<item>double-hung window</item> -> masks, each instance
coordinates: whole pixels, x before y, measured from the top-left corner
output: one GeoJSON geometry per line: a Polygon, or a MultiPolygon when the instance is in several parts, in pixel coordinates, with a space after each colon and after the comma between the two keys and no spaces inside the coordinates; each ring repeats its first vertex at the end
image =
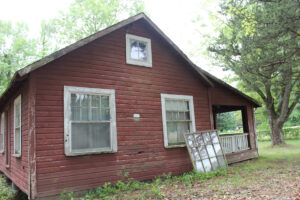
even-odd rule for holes
{"type": "Polygon", "coordinates": [[[174,147],[178,147],[185,146],[184,133],[191,132],[195,132],[195,122],[194,111],[193,98],[192,96],[178,95],[161,94],[162,112],[163,125],[164,139],[164,146],[167,148],[174,147]]]}
{"type": "Polygon", "coordinates": [[[94,153],[117,152],[116,118],[115,101],[115,91],[107,89],[87,88],[65,86],[64,93],[65,124],[65,154],[70,156],[75,155],[89,154],[94,153]]]}
{"type": "Polygon", "coordinates": [[[3,153],[5,148],[5,133],[6,129],[5,124],[5,113],[3,112],[1,116],[1,141],[0,146],[1,144],[0,148],[0,152],[3,153]]]}
{"type": "Polygon", "coordinates": [[[152,67],[152,59],[151,44],[151,40],[147,38],[142,37],[129,34],[126,34],[126,60],[127,64],[140,65],[138,66],[152,67]]]}
{"type": "Polygon", "coordinates": [[[21,95],[20,95],[15,99],[14,104],[14,156],[16,157],[20,157],[21,155],[22,148],[22,144],[21,139],[22,141],[22,135],[21,124],[22,126],[21,117],[21,95]]]}

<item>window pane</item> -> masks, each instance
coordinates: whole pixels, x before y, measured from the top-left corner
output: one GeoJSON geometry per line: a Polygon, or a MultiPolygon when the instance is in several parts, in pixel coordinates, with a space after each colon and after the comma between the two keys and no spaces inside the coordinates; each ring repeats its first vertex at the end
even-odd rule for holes
{"type": "Polygon", "coordinates": [[[139,43],[139,59],[142,60],[146,61],[147,59],[147,52],[146,43],[140,42],[139,43]]]}
{"type": "Polygon", "coordinates": [[[204,172],[204,171],[201,161],[196,161],[195,163],[197,171],[204,172]]]}
{"type": "Polygon", "coordinates": [[[222,151],[220,145],[221,144],[214,144],[214,147],[217,155],[222,155],[222,151]]]}
{"type": "Polygon", "coordinates": [[[110,109],[101,109],[101,120],[104,121],[110,120],[110,109]]]}
{"type": "Polygon", "coordinates": [[[138,60],[139,58],[139,51],[138,42],[133,40],[130,40],[130,56],[133,60],[134,59],[138,60]]]}
{"type": "Polygon", "coordinates": [[[197,148],[191,148],[191,152],[193,156],[194,160],[200,160],[200,156],[198,151],[197,148]]]}
{"type": "Polygon", "coordinates": [[[78,94],[71,94],[71,106],[75,106],[79,107],[80,105],[80,95],[78,94]]]}
{"type": "Polygon", "coordinates": [[[206,159],[202,161],[206,172],[212,171],[210,170],[212,169],[211,166],[209,159],[206,159]]]}
{"type": "Polygon", "coordinates": [[[80,107],[71,107],[71,120],[79,121],[80,119],[80,107]]]}
{"type": "Polygon", "coordinates": [[[87,107],[82,107],[81,110],[81,120],[84,121],[89,121],[89,108],[87,107]]]}
{"type": "Polygon", "coordinates": [[[73,123],[72,126],[72,148],[73,150],[77,150],[103,148],[109,148],[110,146],[110,125],[109,123],[89,124],[88,123],[80,124],[73,123]]]}
{"type": "Polygon", "coordinates": [[[93,108],[91,109],[92,115],[92,121],[100,121],[101,120],[100,109],[101,108],[93,108]]]}
{"type": "Polygon", "coordinates": [[[224,158],[221,156],[219,156],[217,157],[220,165],[220,167],[222,167],[226,166],[226,164],[224,158]]]}
{"type": "Polygon", "coordinates": [[[188,110],[188,102],[186,101],[178,101],[178,110],[180,111],[184,111],[188,110]]]}
{"type": "Polygon", "coordinates": [[[206,146],[209,156],[212,157],[216,156],[212,145],[208,145],[206,146]]]}
{"type": "Polygon", "coordinates": [[[13,153],[17,154],[20,154],[20,148],[21,144],[20,139],[20,128],[16,128],[15,131],[15,139],[14,137],[15,143],[15,152],[13,153]]]}
{"type": "Polygon", "coordinates": [[[201,159],[205,159],[209,157],[208,156],[205,146],[200,146],[199,149],[201,157],[201,159]]]}
{"type": "Polygon", "coordinates": [[[109,108],[109,96],[101,96],[101,107],[104,108],[109,108]]]}
{"type": "Polygon", "coordinates": [[[165,105],[166,103],[166,110],[176,111],[177,110],[177,106],[176,101],[170,100],[166,100],[165,105]]]}
{"type": "Polygon", "coordinates": [[[176,144],[177,142],[177,127],[176,123],[172,122],[167,122],[167,126],[168,142],[170,144],[176,144]]]}
{"type": "Polygon", "coordinates": [[[90,106],[89,105],[90,97],[90,95],[82,94],[81,97],[81,106],[86,107],[90,106]]]}
{"type": "Polygon", "coordinates": [[[189,122],[178,122],[177,124],[178,138],[178,142],[183,143],[184,143],[184,133],[190,132],[189,129],[189,122]]]}
{"type": "Polygon", "coordinates": [[[5,132],[4,134],[5,128],[5,122],[4,113],[1,118],[1,148],[0,148],[2,152],[4,149],[4,136],[5,132]]]}
{"type": "Polygon", "coordinates": [[[100,96],[93,95],[92,97],[91,106],[94,107],[100,107],[100,96]]]}
{"type": "Polygon", "coordinates": [[[214,156],[212,159],[211,157],[211,162],[214,170],[216,170],[219,166],[217,160],[216,156],[215,158],[214,156]]]}
{"type": "Polygon", "coordinates": [[[172,120],[172,112],[167,111],[166,114],[166,120],[172,120]]]}

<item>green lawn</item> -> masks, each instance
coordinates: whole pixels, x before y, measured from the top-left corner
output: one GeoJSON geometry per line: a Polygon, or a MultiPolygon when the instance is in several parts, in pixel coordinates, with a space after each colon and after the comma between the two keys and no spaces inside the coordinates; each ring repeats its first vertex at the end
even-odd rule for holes
{"type": "MultiPolygon", "coordinates": [[[[273,148],[270,142],[259,142],[259,158],[231,165],[225,170],[221,170],[214,172],[204,174],[191,172],[180,176],[172,176],[168,175],[156,179],[151,182],[139,182],[126,178],[128,174],[123,174],[120,178],[122,177],[123,181],[119,181],[116,186],[106,185],[102,188],[92,190],[84,196],[75,198],[72,192],[67,192],[60,195],[61,199],[125,199],[219,199],[295,199],[300,193],[300,140],[287,140],[287,145],[279,147],[273,148]]],[[[8,199],[7,194],[10,190],[4,187],[0,191],[0,199],[8,199]]]]}

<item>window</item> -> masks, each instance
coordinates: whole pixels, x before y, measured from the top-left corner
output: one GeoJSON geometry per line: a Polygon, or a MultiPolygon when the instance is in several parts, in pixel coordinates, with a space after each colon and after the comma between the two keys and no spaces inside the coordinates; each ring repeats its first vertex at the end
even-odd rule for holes
{"type": "Polygon", "coordinates": [[[65,123],[65,154],[70,156],[77,155],[96,153],[113,152],[117,151],[116,117],[115,102],[115,90],[99,89],[65,86],[64,95],[65,123]]]}
{"type": "Polygon", "coordinates": [[[151,44],[151,40],[149,39],[133,35],[127,34],[126,35],[126,60],[127,64],[139,65],[141,66],[152,67],[152,61],[151,44]]]}
{"type": "Polygon", "coordinates": [[[22,133],[21,135],[21,95],[17,97],[14,102],[14,156],[16,157],[20,157],[21,155],[21,145],[22,147],[21,137],[22,133]]]}
{"type": "Polygon", "coordinates": [[[194,111],[193,100],[193,96],[175,95],[161,94],[162,108],[163,127],[164,137],[164,144],[166,148],[171,147],[180,147],[185,146],[184,133],[189,132],[193,132],[196,130],[195,127],[194,111]]]}
{"type": "Polygon", "coordinates": [[[1,144],[0,148],[0,152],[3,153],[5,148],[4,144],[5,146],[5,113],[2,113],[1,118],[1,141],[0,146],[1,144]]]}

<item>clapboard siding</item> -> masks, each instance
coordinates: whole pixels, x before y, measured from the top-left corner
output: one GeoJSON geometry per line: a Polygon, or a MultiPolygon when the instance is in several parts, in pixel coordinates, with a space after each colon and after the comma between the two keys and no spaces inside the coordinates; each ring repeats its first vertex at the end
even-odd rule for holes
{"type": "Polygon", "coordinates": [[[205,130],[210,128],[207,92],[207,87],[195,72],[182,60],[178,58],[173,50],[147,26],[140,22],[136,22],[130,26],[114,32],[61,58],[34,72],[37,78],[36,105],[36,128],[37,196],[45,196],[59,193],[64,189],[81,190],[93,187],[97,187],[108,181],[113,182],[121,178],[117,173],[122,172],[129,172],[131,177],[140,180],[147,179],[170,172],[177,174],[188,171],[192,168],[186,148],[165,149],[163,143],[162,117],[160,93],[192,95],[194,99],[196,126],[198,130],[205,130]],[[63,89],[65,85],[95,88],[112,89],[116,90],[116,117],[118,140],[118,152],[114,153],[69,157],[64,156],[63,89]],[[151,39],[153,64],[152,68],[143,67],[126,64],[125,37],[126,32],[151,39]],[[136,122],[132,119],[134,113],[139,113],[141,117],[140,121],[136,122]]]}
{"type": "Polygon", "coordinates": [[[26,80],[19,89],[10,99],[5,105],[1,105],[1,109],[0,113],[6,110],[6,133],[5,137],[9,140],[9,145],[6,141],[5,145],[8,145],[8,152],[5,147],[5,152],[0,155],[0,170],[11,180],[23,191],[28,194],[28,134],[28,83],[26,80]],[[12,155],[14,150],[14,101],[17,96],[21,95],[21,117],[22,121],[21,125],[22,133],[22,154],[20,158],[17,158],[12,155]],[[9,168],[6,167],[6,157],[8,153],[8,158],[9,168]]]}

